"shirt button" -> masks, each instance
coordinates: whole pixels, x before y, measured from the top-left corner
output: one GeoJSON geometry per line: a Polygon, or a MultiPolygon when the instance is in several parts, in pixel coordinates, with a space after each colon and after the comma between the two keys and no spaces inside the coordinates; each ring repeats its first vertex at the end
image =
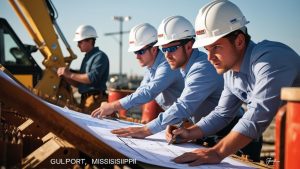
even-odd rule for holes
{"type": "Polygon", "coordinates": [[[247,98],[247,94],[248,93],[244,92],[243,91],[242,96],[245,100],[247,98]]]}

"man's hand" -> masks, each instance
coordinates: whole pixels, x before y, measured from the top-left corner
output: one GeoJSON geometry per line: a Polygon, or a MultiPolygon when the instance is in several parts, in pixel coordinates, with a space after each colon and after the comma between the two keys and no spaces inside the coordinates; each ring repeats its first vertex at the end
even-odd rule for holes
{"type": "Polygon", "coordinates": [[[91,114],[92,117],[95,117],[102,118],[108,115],[110,115],[115,111],[117,110],[114,110],[114,106],[113,103],[102,102],[100,107],[94,110],[91,114]]]}
{"type": "Polygon", "coordinates": [[[166,138],[167,142],[171,142],[170,141],[174,135],[183,139],[179,142],[181,143],[186,142],[190,140],[201,138],[203,137],[203,133],[201,129],[198,126],[194,125],[187,128],[188,129],[184,128],[180,128],[176,129],[172,126],[168,126],[166,130],[166,138]]]}
{"type": "Polygon", "coordinates": [[[60,78],[62,76],[66,78],[70,78],[71,74],[70,70],[68,68],[64,67],[60,67],[59,69],[58,67],[57,74],[60,78]]]}
{"type": "Polygon", "coordinates": [[[146,127],[145,126],[143,127],[132,127],[116,129],[111,131],[113,134],[117,134],[117,136],[122,137],[129,137],[140,138],[144,138],[150,135],[152,135],[151,131],[146,127]]]}
{"type": "Polygon", "coordinates": [[[178,157],[172,160],[177,163],[186,163],[190,166],[195,166],[203,164],[213,164],[220,163],[222,160],[222,158],[221,158],[216,150],[212,148],[208,148],[208,149],[203,148],[201,149],[197,149],[191,152],[189,152],[185,153],[178,157]]]}
{"type": "Polygon", "coordinates": [[[251,142],[252,138],[246,136],[234,131],[231,131],[231,132],[214,146],[214,147],[206,149],[198,149],[191,152],[185,153],[182,155],[178,157],[173,160],[177,163],[187,163],[191,166],[199,165],[202,164],[206,164],[219,163],[226,157],[236,152],[251,142]]]}
{"type": "Polygon", "coordinates": [[[171,143],[173,138],[178,137],[180,137],[180,141],[178,142],[176,140],[176,143],[182,143],[189,141],[188,137],[189,135],[189,130],[184,128],[179,128],[175,126],[171,125],[168,125],[166,129],[166,141],[169,143],[171,143]]]}

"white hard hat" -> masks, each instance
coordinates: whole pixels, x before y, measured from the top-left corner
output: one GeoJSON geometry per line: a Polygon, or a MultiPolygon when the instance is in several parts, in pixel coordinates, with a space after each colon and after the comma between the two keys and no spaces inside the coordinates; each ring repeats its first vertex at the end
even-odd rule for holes
{"type": "Polygon", "coordinates": [[[129,36],[129,45],[128,52],[130,52],[137,51],[150,44],[157,41],[157,32],[155,28],[151,25],[147,23],[143,23],[135,26],[131,29],[129,36]]]}
{"type": "Polygon", "coordinates": [[[77,29],[75,33],[75,36],[73,40],[75,41],[79,41],[90,38],[96,38],[98,37],[96,31],[92,26],[88,25],[80,25],[77,29]]]}
{"type": "Polygon", "coordinates": [[[245,27],[245,25],[249,23],[241,11],[236,5],[231,2],[227,0],[216,0],[206,5],[200,9],[195,22],[196,36],[196,40],[193,46],[195,48],[206,46],[211,44],[228,34],[234,31],[245,27]]]}
{"type": "Polygon", "coordinates": [[[159,46],[167,44],[173,41],[191,38],[195,36],[195,32],[192,24],[185,18],[181,16],[172,16],[164,19],[159,26],[158,31],[158,42],[153,46],[159,46]]]}

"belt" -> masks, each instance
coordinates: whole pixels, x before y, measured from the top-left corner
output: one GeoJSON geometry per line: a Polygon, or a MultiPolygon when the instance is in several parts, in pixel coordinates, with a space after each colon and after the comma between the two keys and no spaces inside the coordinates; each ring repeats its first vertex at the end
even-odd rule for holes
{"type": "Polygon", "coordinates": [[[102,96],[107,94],[106,93],[102,91],[89,91],[91,92],[82,93],[81,96],[82,97],[86,98],[90,96],[94,96],[98,95],[102,96]]]}

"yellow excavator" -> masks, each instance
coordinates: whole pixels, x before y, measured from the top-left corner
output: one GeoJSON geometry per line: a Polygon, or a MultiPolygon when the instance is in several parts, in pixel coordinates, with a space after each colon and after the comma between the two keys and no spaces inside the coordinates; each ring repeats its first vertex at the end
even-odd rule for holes
{"type": "Polygon", "coordinates": [[[63,105],[70,105],[77,108],[77,105],[71,88],[64,80],[57,76],[56,71],[59,67],[69,66],[76,57],[69,45],[58,25],[56,21],[57,17],[57,13],[55,8],[50,0],[9,0],[10,4],[35,43],[35,46],[31,45],[24,45],[4,18],[0,18],[0,55],[0,61],[3,70],[5,67],[19,81],[25,86],[31,88],[34,93],[44,98],[53,102],[60,103],[63,105]],[[38,49],[44,57],[42,63],[46,69],[41,69],[33,58],[31,53],[36,52],[38,49]],[[70,55],[64,58],[59,40],[59,36],[70,55]]]}
{"type": "Polygon", "coordinates": [[[30,89],[33,93],[54,104],[80,111],[73,96],[72,88],[62,79],[58,77],[56,72],[59,67],[69,66],[76,57],[62,33],[56,21],[57,17],[57,13],[55,8],[50,0],[9,0],[10,4],[35,43],[35,45],[29,45],[23,44],[7,21],[3,18],[0,18],[0,80],[1,85],[0,94],[0,168],[76,168],[76,164],[69,164],[53,165],[53,159],[61,160],[66,159],[83,159],[107,157],[114,158],[125,158],[92,135],[84,130],[72,121],[57,113],[54,109],[50,109],[46,102],[37,97],[27,90],[23,90],[25,86],[30,89]],[[43,64],[46,69],[42,70],[31,55],[38,50],[44,57],[43,64]],[[69,54],[69,56],[63,56],[62,49],[58,38],[60,38],[69,54]],[[20,85],[17,88],[12,82],[6,78],[7,75],[20,85]]]}
{"type": "Polygon", "coordinates": [[[49,158],[56,158],[64,156],[67,158],[79,158],[80,151],[70,143],[56,136],[57,133],[62,135],[65,127],[60,127],[56,134],[51,133],[54,131],[51,127],[67,125],[62,121],[63,117],[53,120],[52,112],[45,111],[45,108],[41,108],[36,104],[31,103],[32,99],[36,99],[42,103],[46,103],[39,98],[60,106],[66,106],[71,109],[81,111],[73,95],[72,88],[64,80],[57,76],[57,68],[62,67],[69,66],[76,57],[65,38],[56,21],[57,17],[56,9],[50,0],[9,0],[10,5],[35,43],[35,45],[28,45],[23,43],[14,31],[5,18],[0,18],[0,74],[4,72],[18,83],[22,88],[26,88],[39,97],[32,95],[32,97],[24,97],[14,91],[9,83],[2,80],[0,98],[0,168],[50,168],[49,158]],[[33,57],[32,54],[39,51],[44,58],[42,62],[45,68],[42,70],[33,57]],[[62,51],[60,38],[69,54],[69,56],[64,56],[62,51]],[[9,100],[10,97],[16,97],[16,99],[9,100]],[[49,121],[52,125],[46,125],[49,121]],[[34,111],[38,112],[36,117],[34,111]],[[30,105],[34,109],[29,109],[30,105]],[[57,124],[59,120],[61,123],[57,124]]]}

